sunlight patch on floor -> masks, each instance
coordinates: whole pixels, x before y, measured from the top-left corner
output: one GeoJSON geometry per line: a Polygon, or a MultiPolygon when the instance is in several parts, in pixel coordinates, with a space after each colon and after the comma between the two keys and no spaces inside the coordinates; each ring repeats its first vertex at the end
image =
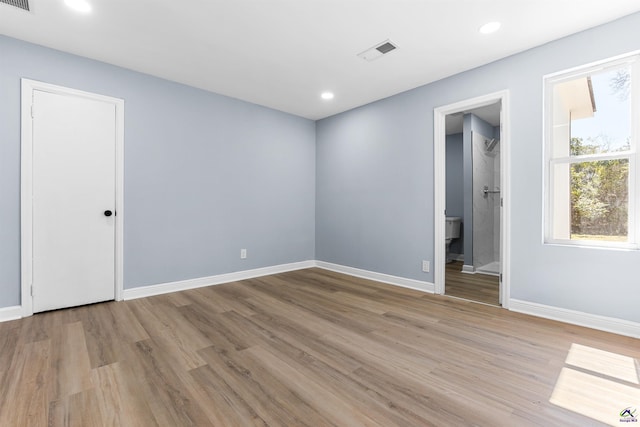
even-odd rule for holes
{"type": "Polygon", "coordinates": [[[630,357],[585,346],[573,343],[565,362],[566,364],[605,375],[635,384],[640,384],[640,376],[638,372],[635,359],[630,357]]]}
{"type": "MultiPolygon", "coordinates": [[[[573,344],[565,361],[566,365],[561,371],[550,399],[550,403],[616,427],[627,423],[621,419],[621,414],[627,407],[634,411],[640,407],[640,390],[637,365],[638,361],[634,358],[581,345],[573,344]]],[[[632,420],[627,418],[627,422],[632,420]]]]}

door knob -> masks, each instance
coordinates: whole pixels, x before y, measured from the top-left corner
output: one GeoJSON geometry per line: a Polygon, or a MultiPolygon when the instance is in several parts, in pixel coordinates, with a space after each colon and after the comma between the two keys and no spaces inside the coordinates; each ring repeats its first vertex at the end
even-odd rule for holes
{"type": "Polygon", "coordinates": [[[110,217],[112,215],[112,211],[110,210],[105,210],[104,213],[105,216],[110,217]]]}

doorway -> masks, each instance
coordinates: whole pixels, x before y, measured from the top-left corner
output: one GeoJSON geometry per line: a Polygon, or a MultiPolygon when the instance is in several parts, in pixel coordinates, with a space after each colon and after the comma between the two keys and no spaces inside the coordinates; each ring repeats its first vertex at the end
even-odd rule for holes
{"type": "Polygon", "coordinates": [[[117,99],[29,80],[22,79],[22,158],[21,162],[22,282],[22,303],[23,317],[38,312],[122,298],[122,187],[123,101],[117,99]]]}
{"type": "Polygon", "coordinates": [[[508,123],[508,92],[504,91],[434,109],[435,213],[435,292],[494,305],[508,306],[509,284],[508,246],[509,242],[508,157],[509,142],[508,123]]]}

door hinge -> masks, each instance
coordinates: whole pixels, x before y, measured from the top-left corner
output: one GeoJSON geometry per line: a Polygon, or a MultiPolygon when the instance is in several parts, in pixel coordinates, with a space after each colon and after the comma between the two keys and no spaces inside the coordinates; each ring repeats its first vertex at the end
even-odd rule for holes
{"type": "Polygon", "coordinates": [[[33,298],[34,295],[34,290],[32,285],[30,288],[30,293],[33,298]]]}
{"type": "Polygon", "coordinates": [[[501,272],[499,275],[499,282],[502,282],[503,278],[503,276],[501,272]]]}
{"type": "Polygon", "coordinates": [[[34,105],[32,104],[30,108],[31,116],[33,118],[35,117],[34,112],[34,105]]]}
{"type": "Polygon", "coordinates": [[[503,207],[503,199],[501,196],[500,201],[500,207],[503,207]]]}

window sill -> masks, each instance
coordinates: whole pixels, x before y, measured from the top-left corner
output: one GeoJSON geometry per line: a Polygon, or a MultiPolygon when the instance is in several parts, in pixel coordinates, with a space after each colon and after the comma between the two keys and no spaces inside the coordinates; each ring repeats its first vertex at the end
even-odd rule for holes
{"type": "Polygon", "coordinates": [[[598,249],[620,251],[635,251],[640,250],[640,245],[633,243],[617,243],[581,240],[545,240],[543,245],[554,246],[569,247],[587,249],[598,249]]]}

